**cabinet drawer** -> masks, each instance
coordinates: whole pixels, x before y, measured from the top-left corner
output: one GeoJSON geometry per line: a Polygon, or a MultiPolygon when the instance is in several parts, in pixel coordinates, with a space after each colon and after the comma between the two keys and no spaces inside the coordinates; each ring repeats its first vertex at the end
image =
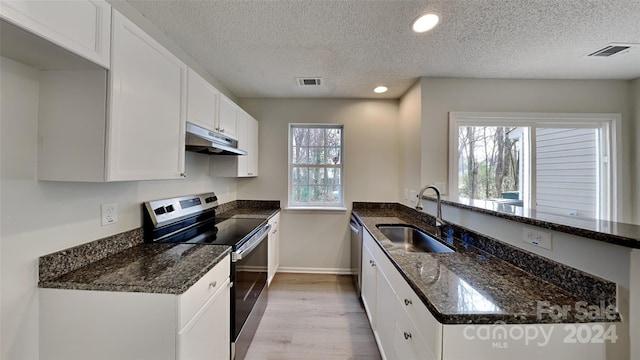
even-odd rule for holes
{"type": "Polygon", "coordinates": [[[185,293],[180,296],[179,305],[179,329],[183,328],[202,306],[225,282],[229,278],[230,270],[230,255],[228,255],[214,267],[191,287],[185,293]]]}
{"type": "Polygon", "coordinates": [[[389,277],[395,288],[398,301],[407,314],[408,318],[412,321],[432,352],[436,352],[441,342],[442,334],[441,325],[433,316],[400,274],[396,271],[389,277]]]}
{"type": "Polygon", "coordinates": [[[433,347],[431,349],[429,343],[418,330],[415,325],[409,318],[410,315],[405,311],[398,311],[395,326],[393,340],[395,354],[397,359],[410,360],[435,360],[436,358],[433,347]]]}

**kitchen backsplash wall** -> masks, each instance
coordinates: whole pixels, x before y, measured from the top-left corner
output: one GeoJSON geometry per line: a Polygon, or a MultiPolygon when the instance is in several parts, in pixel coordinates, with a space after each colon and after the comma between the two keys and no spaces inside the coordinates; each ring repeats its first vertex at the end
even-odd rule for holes
{"type": "Polygon", "coordinates": [[[236,178],[210,178],[208,170],[209,159],[206,155],[187,153],[186,158],[187,179],[181,180],[106,183],[36,182],[38,130],[37,126],[39,106],[39,70],[0,57],[1,111],[1,226],[2,325],[2,353],[0,357],[4,359],[38,359],[38,335],[37,260],[39,256],[140,227],[142,219],[141,203],[148,200],[209,191],[216,191],[221,203],[236,200],[236,178]],[[100,208],[102,203],[118,203],[118,223],[101,227],[100,208]]]}

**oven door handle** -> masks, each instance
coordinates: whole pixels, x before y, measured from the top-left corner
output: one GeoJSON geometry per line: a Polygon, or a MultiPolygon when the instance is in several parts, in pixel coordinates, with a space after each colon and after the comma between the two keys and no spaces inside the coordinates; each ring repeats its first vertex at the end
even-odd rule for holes
{"type": "Polygon", "coordinates": [[[235,253],[234,261],[238,261],[243,259],[242,258],[252,252],[262,241],[266,236],[267,238],[271,225],[267,224],[263,230],[263,234],[258,237],[258,238],[251,240],[251,242],[244,247],[239,251],[235,253]]]}

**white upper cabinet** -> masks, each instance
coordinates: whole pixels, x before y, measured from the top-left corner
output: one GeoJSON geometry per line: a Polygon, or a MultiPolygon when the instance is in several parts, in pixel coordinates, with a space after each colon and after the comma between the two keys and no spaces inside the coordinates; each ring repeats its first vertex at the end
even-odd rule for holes
{"type": "Polygon", "coordinates": [[[73,71],[41,70],[38,139],[38,179],[60,181],[119,181],[177,179],[184,177],[187,71],[187,66],[176,57],[118,12],[113,9],[113,18],[111,54],[111,68],[108,73],[104,70],[73,71]]]}
{"type": "Polygon", "coordinates": [[[108,129],[109,136],[108,149],[108,180],[132,180],[173,179],[183,177],[184,173],[187,68],[185,64],[121,14],[114,10],[113,19],[111,86],[111,114],[108,129]]]}
{"type": "Polygon", "coordinates": [[[0,3],[1,17],[6,20],[82,57],[87,59],[105,68],[110,68],[110,40],[111,18],[111,6],[103,0],[47,1],[9,0],[2,0],[0,3]]]}
{"type": "Polygon", "coordinates": [[[218,117],[218,122],[215,130],[226,135],[227,136],[237,140],[238,139],[237,126],[237,117],[241,110],[237,104],[223,94],[220,94],[219,100],[218,117]]]}
{"type": "Polygon", "coordinates": [[[259,128],[258,121],[252,117],[241,108],[237,106],[237,132],[238,148],[247,151],[247,155],[243,156],[210,156],[210,176],[217,177],[254,177],[258,176],[258,134],[259,128]]]}
{"type": "Polygon", "coordinates": [[[216,130],[218,111],[218,104],[220,93],[218,90],[192,69],[190,68],[188,74],[187,116],[187,121],[212,131],[216,130]]]}
{"type": "Polygon", "coordinates": [[[248,163],[247,170],[247,176],[258,176],[258,144],[259,125],[257,120],[249,116],[247,123],[247,143],[248,145],[246,151],[248,152],[247,159],[248,163]]]}

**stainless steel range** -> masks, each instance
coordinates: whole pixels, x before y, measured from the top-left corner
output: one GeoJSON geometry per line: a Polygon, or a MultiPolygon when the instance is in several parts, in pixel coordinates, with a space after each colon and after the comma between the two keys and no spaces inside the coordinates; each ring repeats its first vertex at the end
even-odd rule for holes
{"type": "Polygon", "coordinates": [[[268,294],[267,289],[267,238],[270,227],[266,217],[246,217],[238,216],[226,217],[216,216],[215,211],[218,205],[217,197],[213,192],[203,194],[144,202],[144,234],[146,242],[173,243],[190,243],[208,245],[227,245],[232,247],[231,281],[233,285],[231,289],[231,309],[232,313],[231,332],[233,341],[231,345],[232,358],[243,359],[266,307],[268,294]]]}

